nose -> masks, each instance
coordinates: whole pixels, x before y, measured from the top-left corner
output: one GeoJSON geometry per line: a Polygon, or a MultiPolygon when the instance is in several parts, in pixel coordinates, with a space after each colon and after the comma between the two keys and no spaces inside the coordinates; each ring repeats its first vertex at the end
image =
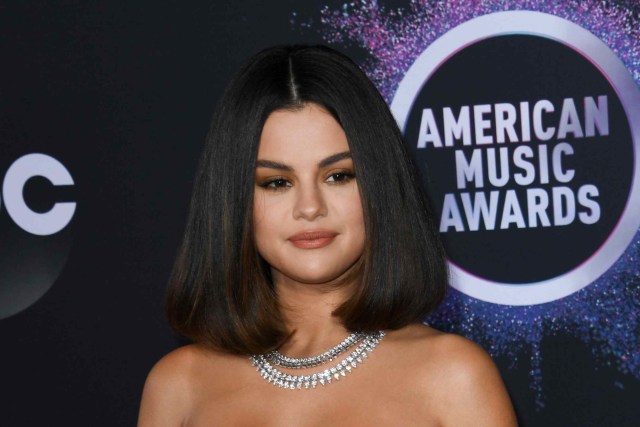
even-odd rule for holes
{"type": "Polygon", "coordinates": [[[312,221],[320,217],[326,216],[327,212],[327,206],[322,191],[317,184],[309,184],[307,185],[299,185],[297,189],[295,204],[293,211],[293,215],[294,219],[302,219],[312,221]]]}

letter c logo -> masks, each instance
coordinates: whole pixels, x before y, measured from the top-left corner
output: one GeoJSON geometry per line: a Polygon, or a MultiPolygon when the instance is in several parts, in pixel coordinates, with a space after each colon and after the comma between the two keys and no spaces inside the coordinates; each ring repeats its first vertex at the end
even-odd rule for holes
{"type": "Polygon", "coordinates": [[[46,236],[54,234],[65,228],[71,220],[75,212],[76,202],[64,202],[56,203],[48,212],[42,213],[35,212],[29,208],[24,199],[23,194],[25,184],[31,177],[40,176],[46,178],[55,186],[73,185],[74,181],[69,172],[62,163],[50,156],[38,153],[31,153],[23,156],[14,161],[7,171],[3,182],[2,193],[8,214],[18,226],[28,233],[41,236],[46,236]]]}

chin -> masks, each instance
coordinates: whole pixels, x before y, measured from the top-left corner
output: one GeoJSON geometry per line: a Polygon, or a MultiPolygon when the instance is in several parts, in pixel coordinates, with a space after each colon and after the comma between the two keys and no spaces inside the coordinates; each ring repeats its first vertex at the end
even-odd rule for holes
{"type": "Polygon", "coordinates": [[[325,256],[328,254],[312,253],[307,253],[302,256],[299,254],[294,254],[297,256],[284,257],[274,260],[275,262],[271,264],[272,268],[285,278],[301,283],[313,285],[317,285],[326,284],[338,281],[345,277],[357,262],[360,256],[342,253],[325,256]]]}
{"type": "Polygon", "coordinates": [[[285,269],[279,270],[284,276],[301,283],[317,285],[330,283],[338,281],[347,275],[351,268],[355,264],[355,260],[354,263],[336,266],[334,263],[334,268],[328,269],[327,266],[333,264],[329,262],[321,264],[310,264],[300,263],[292,269],[285,269]]]}
{"type": "Polygon", "coordinates": [[[318,285],[333,282],[340,278],[343,275],[339,273],[315,272],[307,271],[301,274],[297,274],[287,275],[289,277],[301,283],[313,285],[318,285]]]}

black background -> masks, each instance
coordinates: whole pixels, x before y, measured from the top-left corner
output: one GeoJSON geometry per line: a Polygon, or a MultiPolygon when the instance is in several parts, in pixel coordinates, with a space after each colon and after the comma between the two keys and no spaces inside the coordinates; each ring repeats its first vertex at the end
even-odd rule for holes
{"type": "MultiPolygon", "coordinates": [[[[165,284],[183,228],[192,178],[213,107],[228,77],[251,53],[273,44],[321,41],[315,32],[291,29],[291,11],[316,19],[323,2],[240,2],[54,2],[32,1],[0,5],[0,130],[2,157],[40,151],[56,157],[69,169],[76,182],[73,196],[79,205],[72,223],[73,240],[68,262],[53,287],[32,307],[0,322],[0,389],[0,426],[37,426],[41,425],[90,426],[135,425],[143,382],[151,366],[162,356],[183,342],[165,324],[162,307],[165,284]]],[[[639,425],[638,381],[594,360],[588,347],[565,336],[550,336],[542,342],[547,407],[536,411],[528,377],[527,348],[514,368],[508,370],[509,360],[497,360],[524,426],[639,425]],[[624,385],[624,390],[614,385],[615,380],[624,385]]],[[[354,49],[346,52],[358,59],[363,53],[354,49]]],[[[6,212],[0,209],[0,220],[6,221],[6,212]]]]}

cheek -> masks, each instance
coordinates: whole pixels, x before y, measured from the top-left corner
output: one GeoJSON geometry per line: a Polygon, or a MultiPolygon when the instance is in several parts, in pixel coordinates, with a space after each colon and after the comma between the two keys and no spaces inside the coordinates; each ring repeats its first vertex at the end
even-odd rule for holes
{"type": "Polygon", "coordinates": [[[366,238],[363,209],[360,197],[356,190],[356,194],[351,196],[343,205],[344,209],[343,213],[345,222],[348,223],[353,233],[355,242],[360,246],[364,247],[364,243],[366,238]]]}
{"type": "Polygon", "coordinates": [[[254,197],[253,208],[253,221],[255,229],[262,228],[267,230],[276,226],[277,225],[282,223],[283,219],[283,211],[286,205],[286,199],[275,199],[267,197],[263,195],[257,195],[254,197]]]}
{"type": "Polygon", "coordinates": [[[279,203],[271,203],[263,196],[257,194],[254,196],[253,211],[253,231],[255,244],[257,249],[261,256],[266,259],[270,258],[269,254],[277,244],[279,240],[279,234],[282,223],[282,216],[279,208],[281,207],[279,203]]]}

